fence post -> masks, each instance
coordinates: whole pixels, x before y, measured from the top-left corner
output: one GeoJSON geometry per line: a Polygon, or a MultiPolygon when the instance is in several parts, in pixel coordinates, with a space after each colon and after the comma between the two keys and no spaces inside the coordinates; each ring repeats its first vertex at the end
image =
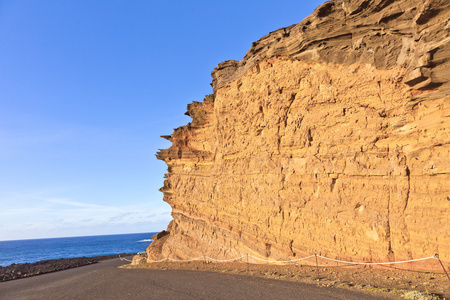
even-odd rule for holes
{"type": "Polygon", "coordinates": [[[249,255],[247,252],[246,257],[247,265],[247,269],[249,272],[249,255]]]}
{"type": "Polygon", "coordinates": [[[441,261],[437,252],[434,256],[436,258],[437,258],[447,277],[450,281],[450,279],[449,274],[447,272],[444,267],[444,266],[441,261]]]}
{"type": "Polygon", "coordinates": [[[315,254],[316,265],[316,269],[317,279],[319,280],[320,279],[319,276],[319,272],[318,261],[317,254],[315,254]]]}

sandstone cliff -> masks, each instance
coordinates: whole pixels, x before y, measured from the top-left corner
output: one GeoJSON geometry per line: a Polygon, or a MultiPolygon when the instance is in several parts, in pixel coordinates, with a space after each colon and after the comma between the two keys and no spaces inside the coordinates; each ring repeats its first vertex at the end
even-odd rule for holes
{"type": "Polygon", "coordinates": [[[164,200],[171,205],[173,219],[166,232],[151,244],[148,250],[149,260],[167,257],[187,259],[205,255],[217,258],[232,258],[248,253],[264,258],[287,259],[317,253],[330,257],[363,261],[385,261],[426,257],[439,253],[446,266],[450,268],[450,43],[450,3],[446,0],[345,0],[326,2],[300,23],[271,33],[254,43],[242,61],[225,61],[212,71],[214,94],[189,105],[187,114],[193,118],[192,122],[175,130],[171,136],[164,136],[173,143],[170,148],[159,152],[156,156],[168,164],[168,173],[163,188],[164,200]]]}

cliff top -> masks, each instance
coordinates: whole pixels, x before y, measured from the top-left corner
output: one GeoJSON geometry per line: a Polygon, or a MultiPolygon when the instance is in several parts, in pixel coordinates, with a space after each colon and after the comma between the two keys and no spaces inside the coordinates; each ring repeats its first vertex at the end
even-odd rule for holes
{"type": "Polygon", "coordinates": [[[414,89],[423,90],[437,89],[438,93],[433,93],[433,97],[438,98],[450,94],[450,45],[450,2],[446,0],[342,0],[331,0],[318,7],[313,13],[298,24],[274,31],[254,42],[241,61],[230,60],[220,63],[212,72],[214,92],[240,77],[253,66],[267,58],[275,56],[287,56],[294,59],[316,62],[323,62],[343,64],[368,63],[380,69],[387,69],[397,66],[405,67],[406,71],[402,81],[414,89]]]}

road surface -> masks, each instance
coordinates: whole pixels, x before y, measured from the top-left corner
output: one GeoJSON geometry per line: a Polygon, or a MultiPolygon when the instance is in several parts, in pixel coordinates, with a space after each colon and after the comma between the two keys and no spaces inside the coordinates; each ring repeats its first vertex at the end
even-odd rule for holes
{"type": "Polygon", "coordinates": [[[382,296],[378,297],[342,289],[320,287],[309,284],[251,277],[232,274],[179,270],[122,269],[116,267],[125,263],[117,258],[95,264],[67,270],[26,278],[4,282],[0,282],[0,299],[4,300],[13,299],[150,299],[196,299],[336,299],[383,299],[382,296]]]}

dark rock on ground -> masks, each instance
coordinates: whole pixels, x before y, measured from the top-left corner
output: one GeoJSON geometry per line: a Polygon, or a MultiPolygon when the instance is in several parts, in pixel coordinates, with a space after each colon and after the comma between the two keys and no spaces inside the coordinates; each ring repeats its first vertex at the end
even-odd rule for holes
{"type": "Polygon", "coordinates": [[[116,258],[120,256],[124,256],[126,254],[120,254],[118,255],[111,255],[91,257],[83,257],[63,259],[64,258],[58,259],[46,260],[33,263],[10,264],[9,266],[3,267],[0,266],[0,281],[5,281],[27,277],[37,275],[58,271],[66,269],[73,268],[96,263],[103,260],[111,259],[116,258]]]}

